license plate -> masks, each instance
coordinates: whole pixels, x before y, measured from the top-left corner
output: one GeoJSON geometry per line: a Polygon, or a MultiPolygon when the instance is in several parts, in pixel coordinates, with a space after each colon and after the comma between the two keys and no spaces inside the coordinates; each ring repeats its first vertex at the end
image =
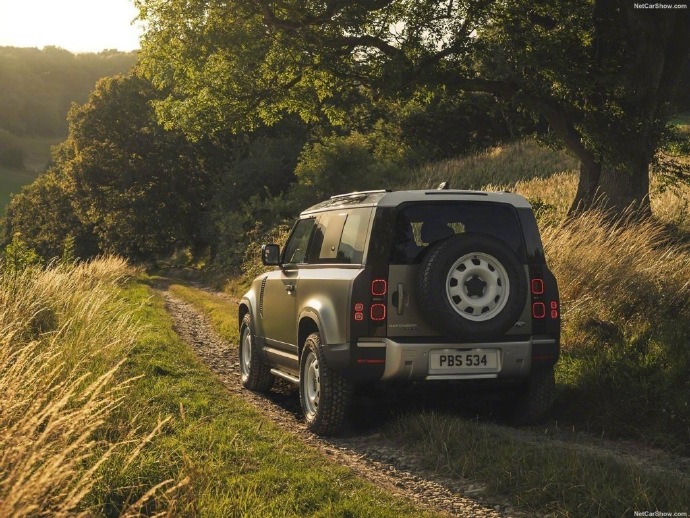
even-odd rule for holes
{"type": "Polygon", "coordinates": [[[472,350],[439,350],[430,352],[430,363],[429,367],[430,373],[444,373],[448,374],[467,373],[476,373],[497,372],[499,366],[497,349],[474,349],[472,350]]]}

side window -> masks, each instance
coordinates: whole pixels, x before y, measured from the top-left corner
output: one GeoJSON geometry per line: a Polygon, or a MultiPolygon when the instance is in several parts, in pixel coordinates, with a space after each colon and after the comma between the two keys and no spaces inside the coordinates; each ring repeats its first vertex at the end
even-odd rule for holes
{"type": "Polygon", "coordinates": [[[333,263],[337,262],[339,244],[345,222],[347,218],[347,212],[343,211],[322,212],[318,217],[317,223],[317,228],[315,232],[310,263],[333,263]]]}
{"type": "Polygon", "coordinates": [[[299,220],[294,228],[290,237],[284,249],[282,259],[283,263],[292,264],[297,264],[306,262],[308,248],[315,220],[312,218],[299,220]]]}
{"type": "Polygon", "coordinates": [[[337,259],[339,263],[357,264],[361,264],[363,259],[364,249],[366,241],[369,222],[372,210],[370,209],[352,209],[348,215],[344,225],[338,250],[337,259]]]}

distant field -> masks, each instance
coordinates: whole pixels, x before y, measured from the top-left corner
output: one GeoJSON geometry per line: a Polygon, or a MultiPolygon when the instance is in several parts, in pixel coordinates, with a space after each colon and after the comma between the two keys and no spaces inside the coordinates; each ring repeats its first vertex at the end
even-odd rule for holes
{"type": "Polygon", "coordinates": [[[26,154],[25,165],[25,170],[10,169],[0,165],[0,215],[4,214],[6,207],[10,200],[10,196],[19,192],[22,187],[30,183],[45,169],[49,162],[52,147],[63,140],[60,138],[17,138],[26,154]]]}

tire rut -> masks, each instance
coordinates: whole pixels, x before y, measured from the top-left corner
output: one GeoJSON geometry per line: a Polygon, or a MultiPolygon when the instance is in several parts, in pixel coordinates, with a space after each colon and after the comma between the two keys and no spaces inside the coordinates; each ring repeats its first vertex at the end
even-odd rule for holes
{"type": "Polygon", "coordinates": [[[296,388],[278,378],[269,394],[256,394],[241,387],[240,380],[239,360],[236,346],[225,341],[213,329],[208,319],[191,305],[178,298],[161,286],[155,287],[162,296],[167,310],[173,319],[175,331],[194,350],[197,355],[218,377],[230,393],[252,403],[261,413],[286,430],[294,434],[297,439],[316,448],[339,464],[347,466],[359,475],[423,508],[451,516],[492,518],[523,515],[511,508],[508,503],[481,501],[483,486],[470,481],[444,478],[421,467],[421,461],[407,454],[402,455],[393,443],[375,430],[356,435],[333,438],[321,438],[309,432],[303,422],[296,388]],[[475,494],[477,498],[467,498],[475,494]]]}

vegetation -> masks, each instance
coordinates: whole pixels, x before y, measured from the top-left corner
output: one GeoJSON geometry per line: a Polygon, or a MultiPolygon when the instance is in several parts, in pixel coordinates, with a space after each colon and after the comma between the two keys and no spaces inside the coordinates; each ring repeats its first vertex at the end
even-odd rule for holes
{"type": "Polygon", "coordinates": [[[30,48],[0,47],[0,76],[2,80],[0,87],[0,129],[16,137],[33,137],[46,138],[65,137],[67,130],[66,116],[73,102],[80,104],[85,102],[98,79],[126,72],[133,67],[137,59],[136,53],[124,53],[116,51],[104,51],[100,53],[73,54],[66,50],[54,47],[46,47],[42,50],[30,48]]]}
{"type": "Polygon", "coordinates": [[[11,194],[18,194],[23,186],[30,184],[50,163],[50,147],[57,144],[66,136],[68,127],[66,117],[72,103],[84,103],[99,78],[126,72],[134,66],[138,55],[134,53],[123,53],[115,51],[105,51],[98,54],[73,54],[60,48],[48,47],[42,50],[8,47],[0,47],[0,161],[0,216],[4,213],[11,194]]]}
{"type": "Polygon", "coordinates": [[[0,387],[4,403],[0,412],[0,514],[4,516],[65,516],[102,514],[104,510],[93,499],[105,486],[126,496],[126,504],[120,508],[124,515],[136,515],[150,497],[172,487],[171,480],[157,487],[141,479],[141,471],[130,467],[145,449],[152,428],[142,427],[136,418],[113,427],[113,421],[132,391],[133,378],[126,375],[124,365],[128,354],[143,328],[135,322],[132,308],[124,304],[116,292],[134,272],[124,261],[114,258],[105,258],[79,265],[57,264],[44,269],[16,263],[12,269],[7,262],[0,270],[0,387]],[[117,477],[130,480],[121,486],[113,485],[117,477]]]}
{"type": "MultiPolygon", "coordinates": [[[[174,336],[160,303],[145,288],[119,284],[92,263],[68,266],[109,251],[148,264],[166,258],[202,266],[239,287],[260,270],[256,243],[284,240],[292,216],[313,202],[336,192],[370,188],[429,188],[448,180],[453,187],[515,190],[530,199],[537,213],[549,262],[561,284],[564,352],[557,371],[560,394],[555,416],[559,423],[611,437],[623,436],[675,452],[688,453],[690,416],[687,399],[690,366],[689,221],[690,138],[687,114],[671,115],[690,106],[686,87],[673,95],[677,83],[688,84],[689,10],[634,10],[632,3],[582,0],[535,2],[328,1],[320,4],[295,2],[137,1],[143,19],[149,23],[140,63],[128,75],[104,78],[86,98],[97,77],[128,71],[136,56],[113,53],[77,57],[59,49],[0,49],[0,194],[46,163],[35,150],[69,129],[46,171],[12,200],[0,229],[3,263],[0,319],[0,378],[22,412],[55,419],[55,426],[77,423],[87,435],[65,430],[67,444],[48,445],[50,422],[31,421],[35,429],[22,429],[14,409],[0,415],[10,433],[0,469],[0,502],[18,515],[28,501],[45,506],[38,510],[116,514],[138,501],[149,512],[224,514],[232,501],[239,510],[295,515],[300,507],[326,514],[386,513],[387,500],[339,468],[325,467],[313,451],[295,451],[291,440],[240,403],[228,400],[221,387],[174,336]],[[29,476],[39,480],[63,453],[67,468],[54,489],[29,483],[16,500],[2,498],[29,476]],[[607,197],[608,211],[592,211],[596,189],[607,197]],[[121,297],[138,307],[134,316],[150,327],[134,325],[121,297]],[[140,430],[161,432],[142,449],[140,430]],[[19,385],[26,373],[47,378],[19,385]],[[31,465],[33,452],[54,455],[31,465]],[[72,108],[65,126],[64,116],[72,99],[85,103],[72,108]],[[33,435],[39,451],[21,440],[33,435]],[[266,485],[285,489],[274,494],[264,492],[266,485]],[[288,467],[284,452],[298,460],[288,467]]],[[[499,429],[461,422],[453,416],[426,415],[392,426],[388,433],[425,451],[449,472],[499,480],[501,489],[515,491],[530,509],[565,514],[623,514],[646,501],[658,506],[680,507],[688,484],[615,466],[601,470],[623,493],[593,494],[557,481],[537,501],[529,469],[494,473],[486,466],[470,466],[449,437],[427,435],[433,425],[474,445],[473,434],[503,442],[499,429]],[[601,502],[597,509],[552,502],[569,492],[601,502]]],[[[213,319],[224,320],[225,303],[187,287],[174,286],[176,293],[212,310],[213,319]]],[[[234,322],[223,322],[224,333],[236,341],[234,322]]],[[[525,454],[550,465],[538,448],[525,454]]],[[[116,275],[132,275],[121,262],[116,275]]],[[[413,511],[394,507],[390,515],[413,511]]],[[[579,481],[575,470],[563,475],[579,481]]]]}
{"type": "Polygon", "coordinates": [[[549,440],[548,430],[519,438],[504,428],[488,423],[475,422],[437,413],[423,413],[401,417],[389,425],[387,432],[401,449],[420,455],[428,467],[435,469],[448,476],[485,482],[477,494],[510,495],[517,506],[531,515],[578,516],[627,516],[641,510],[664,509],[683,509],[687,508],[690,479],[671,468],[657,469],[615,456],[603,449],[598,449],[585,439],[575,436],[566,442],[549,440]]]}
{"type": "Polygon", "coordinates": [[[151,24],[143,42],[142,71],[158,88],[169,89],[169,95],[155,103],[162,122],[193,136],[227,130],[246,132],[262,124],[273,124],[287,113],[299,115],[305,122],[314,123],[326,119],[333,125],[351,127],[360,107],[384,109],[399,106],[402,100],[427,102],[467,91],[480,92],[501,98],[506,110],[522,109],[548,123],[552,142],[556,138],[580,161],[580,182],[571,212],[604,203],[619,213],[633,202],[648,215],[649,166],[662,142],[676,86],[688,64],[690,11],[686,9],[637,10],[631,2],[549,0],[538,5],[531,1],[489,2],[482,0],[455,2],[389,0],[366,2],[330,1],[316,5],[297,1],[208,2],[203,9],[183,0],[162,4],[143,0],[139,2],[142,18],[151,24]]]}

